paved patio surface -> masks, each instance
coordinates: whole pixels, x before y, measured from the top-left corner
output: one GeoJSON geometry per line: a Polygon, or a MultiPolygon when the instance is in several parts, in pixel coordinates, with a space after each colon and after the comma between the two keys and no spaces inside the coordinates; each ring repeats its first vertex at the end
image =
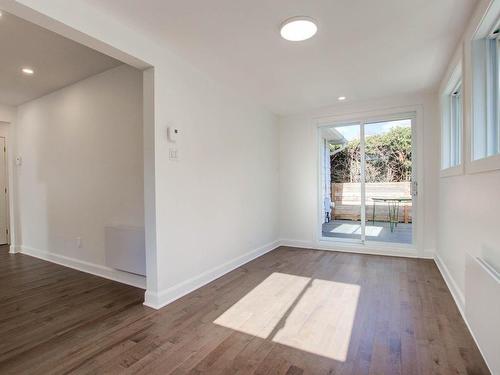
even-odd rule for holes
{"type": "MultiPolygon", "coordinates": [[[[412,224],[399,223],[392,233],[388,222],[374,221],[376,222],[368,221],[366,227],[366,241],[376,241],[394,243],[412,244],[412,224]]],[[[333,220],[328,223],[324,223],[322,227],[322,232],[324,237],[342,238],[361,239],[361,222],[357,221],[343,220],[333,220]]]]}

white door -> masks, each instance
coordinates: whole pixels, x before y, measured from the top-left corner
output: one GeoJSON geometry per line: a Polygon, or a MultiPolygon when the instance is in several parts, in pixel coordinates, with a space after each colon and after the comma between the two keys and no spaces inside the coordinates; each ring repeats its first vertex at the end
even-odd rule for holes
{"type": "Polygon", "coordinates": [[[7,186],[7,176],[6,153],[6,146],[4,137],[0,137],[0,202],[0,244],[8,244],[8,218],[7,211],[8,213],[7,186]]]}

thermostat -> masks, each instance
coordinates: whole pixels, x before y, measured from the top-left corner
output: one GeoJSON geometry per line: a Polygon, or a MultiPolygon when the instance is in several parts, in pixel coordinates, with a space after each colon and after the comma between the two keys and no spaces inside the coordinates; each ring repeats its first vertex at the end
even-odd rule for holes
{"type": "Polygon", "coordinates": [[[176,128],[172,127],[168,127],[167,130],[167,137],[170,142],[174,143],[177,141],[177,137],[179,133],[179,130],[176,128]]]}

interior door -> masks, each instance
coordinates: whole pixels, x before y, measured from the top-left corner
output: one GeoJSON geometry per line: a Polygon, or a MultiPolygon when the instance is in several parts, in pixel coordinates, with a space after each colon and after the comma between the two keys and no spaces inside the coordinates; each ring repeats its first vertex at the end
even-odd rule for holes
{"type": "Polygon", "coordinates": [[[7,212],[8,208],[7,201],[7,176],[6,153],[6,145],[4,137],[0,137],[0,198],[0,244],[8,244],[8,219],[7,212]]]}

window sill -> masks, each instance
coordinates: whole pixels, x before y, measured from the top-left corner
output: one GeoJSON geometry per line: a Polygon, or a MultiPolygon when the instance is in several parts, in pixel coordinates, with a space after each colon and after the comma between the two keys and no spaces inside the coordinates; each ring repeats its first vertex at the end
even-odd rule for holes
{"type": "Polygon", "coordinates": [[[488,172],[498,170],[500,170],[500,154],[495,155],[491,156],[485,158],[472,161],[469,162],[466,169],[467,173],[471,174],[488,172]]]}
{"type": "Polygon", "coordinates": [[[464,171],[463,164],[459,164],[459,165],[451,167],[449,167],[440,171],[440,177],[443,178],[462,175],[464,174],[464,171]]]}

